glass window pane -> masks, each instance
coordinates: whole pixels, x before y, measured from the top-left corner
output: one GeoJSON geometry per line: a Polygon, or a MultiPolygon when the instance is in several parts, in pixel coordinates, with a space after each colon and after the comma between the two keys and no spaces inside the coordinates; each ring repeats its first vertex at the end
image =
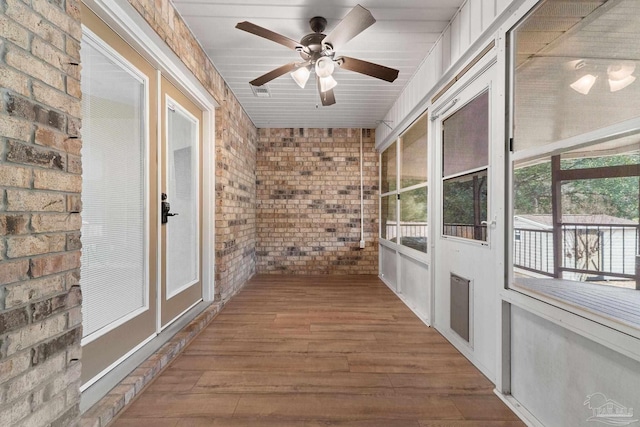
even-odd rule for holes
{"type": "Polygon", "coordinates": [[[83,176],[83,188],[81,284],[83,291],[83,334],[86,336],[112,323],[145,305],[146,273],[146,257],[145,232],[147,225],[145,210],[145,137],[144,133],[145,113],[145,84],[120,63],[83,38],[82,58],[83,176]]]}
{"type": "Polygon", "coordinates": [[[381,197],[381,238],[394,242],[396,242],[397,234],[397,228],[396,205],[397,195],[393,195],[381,197]]]}
{"type": "Polygon", "coordinates": [[[428,189],[426,186],[409,191],[402,192],[400,198],[400,218],[401,216],[400,228],[401,244],[423,252],[427,252],[427,197],[428,189]]]}
{"type": "Polygon", "coordinates": [[[167,110],[167,136],[168,168],[167,172],[168,194],[172,212],[180,214],[171,218],[167,224],[167,236],[169,244],[167,245],[166,290],[169,297],[197,281],[199,276],[198,193],[198,156],[199,144],[197,120],[187,115],[177,106],[170,106],[167,110]]]}
{"type": "Polygon", "coordinates": [[[489,123],[488,108],[488,92],[484,92],[450,117],[443,121],[443,176],[448,176],[483,167],[488,164],[488,140],[489,136],[488,127],[489,123]]]}
{"type": "Polygon", "coordinates": [[[404,188],[423,183],[427,181],[427,118],[426,115],[416,121],[403,135],[401,139],[401,188],[404,188]]]}
{"type": "Polygon", "coordinates": [[[459,237],[483,241],[487,240],[486,224],[481,223],[487,220],[487,174],[486,170],[454,178],[443,180],[443,235],[459,237]]]}
{"type": "Polygon", "coordinates": [[[640,48],[637,37],[640,26],[640,3],[636,0],[629,0],[598,2],[581,2],[573,19],[560,19],[552,14],[566,5],[566,0],[548,0],[522,23],[515,32],[515,60],[514,93],[515,97],[514,120],[514,150],[520,150],[569,138],[640,116],[640,83],[637,79],[639,68],[640,48]],[[555,31],[542,31],[552,25],[555,31]]]}
{"type": "Polygon", "coordinates": [[[393,142],[381,155],[381,194],[397,190],[397,149],[396,142],[393,142]]]}

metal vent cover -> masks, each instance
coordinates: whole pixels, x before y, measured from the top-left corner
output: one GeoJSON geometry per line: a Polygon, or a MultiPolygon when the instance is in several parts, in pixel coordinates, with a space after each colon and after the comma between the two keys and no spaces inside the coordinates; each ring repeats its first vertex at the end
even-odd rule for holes
{"type": "Polygon", "coordinates": [[[264,98],[270,98],[271,94],[268,86],[265,85],[261,86],[256,86],[250,85],[250,86],[255,97],[264,98]]]}

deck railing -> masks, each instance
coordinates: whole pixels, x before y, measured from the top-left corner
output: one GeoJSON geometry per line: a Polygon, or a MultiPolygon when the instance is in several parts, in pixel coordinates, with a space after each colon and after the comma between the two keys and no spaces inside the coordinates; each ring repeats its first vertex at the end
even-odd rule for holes
{"type": "MultiPolygon", "coordinates": [[[[562,250],[560,271],[573,273],[577,276],[600,276],[608,278],[615,278],[636,279],[636,267],[640,236],[637,225],[584,224],[576,223],[563,223],[562,228],[562,250]]],[[[550,276],[554,275],[553,234],[552,230],[545,230],[526,228],[514,228],[514,241],[513,262],[516,267],[550,276]]]]}

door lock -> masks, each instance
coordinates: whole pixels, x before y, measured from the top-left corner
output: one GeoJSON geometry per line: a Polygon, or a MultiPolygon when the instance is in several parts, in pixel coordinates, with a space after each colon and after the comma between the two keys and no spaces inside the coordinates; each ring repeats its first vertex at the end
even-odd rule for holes
{"type": "Polygon", "coordinates": [[[162,193],[161,198],[162,199],[161,206],[161,223],[165,225],[168,221],[168,217],[176,216],[179,214],[177,213],[171,213],[170,210],[170,203],[166,201],[167,197],[166,193],[162,193]]]}

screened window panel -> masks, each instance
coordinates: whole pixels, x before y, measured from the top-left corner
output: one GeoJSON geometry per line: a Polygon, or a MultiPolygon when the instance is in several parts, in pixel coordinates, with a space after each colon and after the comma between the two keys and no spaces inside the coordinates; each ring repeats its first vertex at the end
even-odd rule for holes
{"type": "Polygon", "coordinates": [[[487,237],[486,224],[481,223],[487,220],[487,169],[481,171],[449,179],[444,180],[443,185],[443,235],[486,241],[487,237]]]}
{"type": "Polygon", "coordinates": [[[397,143],[393,142],[381,155],[381,194],[397,190],[397,143]]]}
{"type": "Polygon", "coordinates": [[[420,184],[427,181],[427,166],[428,162],[427,155],[427,116],[422,116],[402,135],[401,142],[401,168],[400,187],[404,188],[420,184]]]}
{"type": "Polygon", "coordinates": [[[428,188],[425,186],[408,191],[402,192],[400,198],[400,228],[401,244],[423,252],[427,252],[427,231],[428,227],[427,220],[427,200],[428,188]]]}
{"type": "Polygon", "coordinates": [[[125,66],[88,40],[83,39],[82,57],[83,173],[82,253],[81,284],[83,291],[83,335],[87,336],[145,306],[147,284],[145,232],[147,225],[145,206],[145,96],[146,90],[144,81],[125,66]]]}
{"type": "Polygon", "coordinates": [[[443,176],[448,176],[483,167],[488,164],[489,130],[489,97],[488,92],[484,92],[452,115],[443,122],[444,135],[443,140],[443,176]]]}
{"type": "Polygon", "coordinates": [[[397,238],[397,226],[396,203],[397,197],[394,193],[393,195],[381,197],[381,238],[384,239],[395,242],[397,238]]]}
{"type": "Polygon", "coordinates": [[[168,192],[172,212],[179,214],[170,218],[167,224],[167,242],[166,287],[167,295],[172,296],[184,288],[199,280],[199,273],[198,198],[198,123],[184,113],[181,109],[171,105],[167,110],[168,192]]]}
{"type": "Polygon", "coordinates": [[[566,0],[548,0],[514,30],[516,55],[514,59],[514,151],[549,144],[635,118],[640,117],[640,81],[638,77],[640,70],[640,46],[637,41],[640,36],[640,3],[636,0],[607,1],[605,7],[599,2],[584,2],[574,18],[559,20],[548,12],[562,9],[566,4],[566,0]],[[598,7],[607,9],[605,13],[600,13],[598,7]],[[554,31],[547,29],[553,25],[554,31]]]}

